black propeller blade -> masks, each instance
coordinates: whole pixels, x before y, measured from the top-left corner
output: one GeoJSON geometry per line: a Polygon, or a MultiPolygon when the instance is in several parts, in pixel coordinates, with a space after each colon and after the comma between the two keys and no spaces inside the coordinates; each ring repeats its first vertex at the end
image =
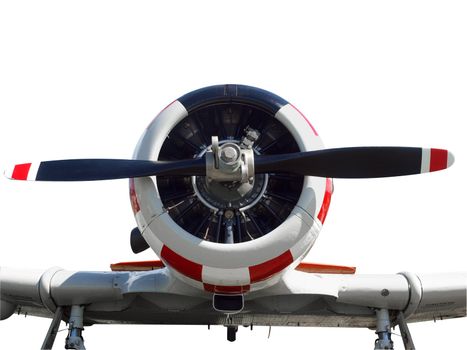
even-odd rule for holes
{"type": "Polygon", "coordinates": [[[115,179],[140,177],[156,175],[206,175],[206,169],[205,160],[202,158],[177,161],[165,162],[158,162],[143,160],[100,159],[84,159],[45,161],[38,164],[30,163],[15,165],[11,172],[5,172],[5,175],[11,179],[18,180],[49,181],[86,181],[115,179]]]}
{"type": "Polygon", "coordinates": [[[447,150],[403,147],[355,147],[351,148],[324,149],[315,151],[275,155],[259,156],[255,158],[255,173],[288,172],[300,175],[304,175],[335,178],[376,178],[417,174],[445,169],[453,163],[454,157],[447,150]]]}
{"type": "MultiPolygon", "coordinates": [[[[284,154],[255,156],[255,173],[269,173],[278,172],[293,173],[298,175],[337,178],[374,178],[417,174],[445,169],[453,163],[454,159],[451,153],[445,150],[403,147],[355,147],[351,148],[341,148],[284,154]]],[[[10,172],[5,172],[6,176],[12,179],[19,180],[54,181],[86,181],[141,177],[157,175],[165,175],[202,176],[206,175],[206,162],[204,158],[158,162],[143,160],[89,159],[46,161],[38,164],[28,163],[16,165],[10,172]]]]}

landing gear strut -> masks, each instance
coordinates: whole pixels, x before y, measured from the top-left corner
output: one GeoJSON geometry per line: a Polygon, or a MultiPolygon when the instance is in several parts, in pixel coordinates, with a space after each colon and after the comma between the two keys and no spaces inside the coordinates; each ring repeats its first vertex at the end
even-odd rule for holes
{"type": "MultiPolygon", "coordinates": [[[[392,350],[394,349],[393,342],[391,339],[391,322],[388,309],[377,309],[376,312],[377,324],[376,333],[378,337],[375,342],[375,350],[379,350],[383,349],[392,350]]],[[[399,327],[405,350],[416,350],[407,324],[403,312],[399,311],[396,322],[399,327]]]]}
{"type": "MultiPolygon", "coordinates": [[[[68,323],[69,325],[68,335],[65,342],[65,349],[85,350],[84,341],[82,334],[83,329],[84,331],[83,320],[84,306],[79,306],[76,305],[72,306],[68,323]]],[[[52,349],[58,330],[60,323],[62,320],[64,312],[63,307],[59,306],[56,310],[52,321],[42,345],[40,350],[48,350],[52,349]]]]}
{"type": "Polygon", "coordinates": [[[56,310],[50,326],[47,333],[43,343],[41,347],[41,350],[48,350],[52,349],[58,330],[61,321],[63,316],[63,308],[59,306],[56,310]]]}
{"type": "Polygon", "coordinates": [[[84,341],[82,336],[82,332],[84,329],[83,322],[83,318],[84,306],[72,305],[69,321],[69,328],[68,335],[65,342],[65,349],[85,350],[84,341]]]}
{"type": "Polygon", "coordinates": [[[412,339],[411,335],[404,316],[403,312],[399,312],[397,319],[397,320],[401,334],[405,350],[415,350],[415,346],[412,339]]]}
{"type": "Polygon", "coordinates": [[[376,309],[377,324],[376,333],[378,335],[378,339],[375,342],[375,350],[385,349],[392,350],[394,349],[392,340],[391,339],[391,324],[388,309],[376,309]]]}

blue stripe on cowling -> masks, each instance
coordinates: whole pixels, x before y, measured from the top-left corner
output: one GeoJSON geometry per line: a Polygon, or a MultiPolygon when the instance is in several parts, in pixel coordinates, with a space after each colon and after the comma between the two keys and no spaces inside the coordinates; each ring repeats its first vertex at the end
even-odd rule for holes
{"type": "Polygon", "coordinates": [[[179,98],[178,100],[187,110],[190,113],[200,108],[208,105],[228,103],[242,103],[252,105],[263,109],[270,113],[275,114],[280,108],[288,103],[286,100],[268,91],[251,86],[230,84],[224,85],[216,85],[203,88],[193,91],[179,98]]]}

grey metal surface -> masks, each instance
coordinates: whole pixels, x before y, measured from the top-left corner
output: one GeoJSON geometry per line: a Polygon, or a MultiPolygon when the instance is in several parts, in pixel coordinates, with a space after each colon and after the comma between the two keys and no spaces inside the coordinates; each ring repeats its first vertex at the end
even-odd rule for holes
{"type": "MultiPolygon", "coordinates": [[[[376,328],[375,308],[387,308],[392,322],[396,323],[397,313],[408,308],[410,297],[410,286],[402,275],[320,275],[289,271],[279,283],[268,289],[247,294],[243,311],[230,317],[216,311],[212,307],[212,295],[187,285],[175,278],[165,269],[142,272],[73,272],[61,270],[54,273],[49,279],[51,299],[66,310],[72,305],[85,305],[84,325],[98,323],[170,324],[192,324],[302,326],[347,327],[376,328]]],[[[418,275],[425,292],[417,309],[410,318],[410,322],[466,316],[466,274],[439,274],[435,275],[418,275]],[[445,289],[438,288],[441,283],[445,289]]],[[[1,299],[16,307],[17,312],[51,318],[54,314],[42,303],[37,286],[46,272],[2,269],[0,280],[2,284],[1,299]]]]}

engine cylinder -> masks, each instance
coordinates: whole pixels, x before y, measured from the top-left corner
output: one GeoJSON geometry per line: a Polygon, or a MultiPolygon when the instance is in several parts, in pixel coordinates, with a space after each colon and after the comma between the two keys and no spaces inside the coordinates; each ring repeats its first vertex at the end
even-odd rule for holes
{"type": "MultiPolygon", "coordinates": [[[[251,182],[230,181],[220,182],[210,181],[203,176],[164,176],[130,179],[130,194],[133,210],[141,233],[150,246],[176,275],[188,283],[208,291],[220,293],[241,293],[266,287],[276,282],[285,270],[298,264],[314,243],[326,215],[332,190],[331,179],[298,176],[284,173],[256,174],[251,182]]],[[[244,85],[218,85],[197,90],[181,97],[166,107],[150,124],[144,132],[134,152],[134,159],[167,161],[203,157],[211,148],[211,138],[217,135],[220,147],[223,143],[236,144],[241,147],[252,147],[255,155],[286,153],[323,149],[322,141],[310,123],[296,108],[280,97],[264,90],[244,85]]]]}

